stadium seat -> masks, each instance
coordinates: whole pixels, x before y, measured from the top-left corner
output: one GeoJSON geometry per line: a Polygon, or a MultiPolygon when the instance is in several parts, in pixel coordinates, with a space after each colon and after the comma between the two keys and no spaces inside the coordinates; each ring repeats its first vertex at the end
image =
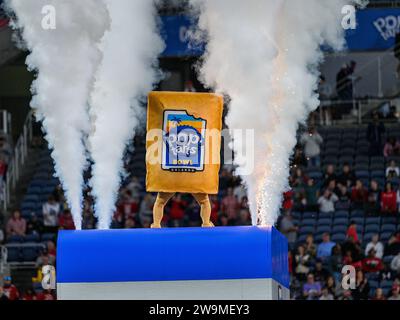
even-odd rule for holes
{"type": "Polygon", "coordinates": [[[40,236],[37,234],[29,234],[31,235],[26,235],[25,237],[25,241],[28,242],[39,242],[40,240],[40,236]]]}
{"type": "Polygon", "coordinates": [[[339,243],[344,242],[346,238],[345,234],[341,233],[335,233],[334,235],[333,233],[331,240],[334,242],[339,243]]]}
{"type": "Polygon", "coordinates": [[[20,243],[24,242],[24,237],[22,236],[17,235],[13,235],[9,237],[8,236],[7,243],[20,243]]]}
{"type": "Polygon", "coordinates": [[[303,219],[315,219],[318,215],[318,213],[316,212],[304,212],[303,215],[303,219]]]}
{"type": "Polygon", "coordinates": [[[25,262],[31,262],[36,260],[38,256],[38,248],[35,246],[27,246],[22,248],[22,260],[25,262]]]}
{"type": "Polygon", "coordinates": [[[7,247],[7,262],[11,263],[14,262],[19,262],[22,260],[21,255],[20,248],[18,247],[7,247]]]}
{"type": "Polygon", "coordinates": [[[367,217],[365,220],[366,225],[380,225],[381,219],[380,217],[367,217]]]}
{"type": "Polygon", "coordinates": [[[348,219],[349,217],[349,213],[348,211],[340,210],[341,211],[337,211],[334,213],[334,217],[337,218],[343,218],[348,219]]]}
{"type": "Polygon", "coordinates": [[[346,218],[334,218],[333,223],[334,226],[337,226],[338,225],[347,227],[348,225],[348,219],[346,218]]]}
{"type": "Polygon", "coordinates": [[[380,235],[380,240],[384,242],[388,241],[393,234],[392,232],[382,232],[380,235]]]}
{"type": "Polygon", "coordinates": [[[323,218],[319,219],[317,223],[319,227],[320,226],[324,226],[322,225],[329,226],[332,224],[332,220],[329,218],[323,218]]]}
{"type": "Polygon", "coordinates": [[[381,227],[381,232],[389,232],[394,233],[396,230],[396,226],[392,224],[383,224],[381,227]]]}
{"type": "Polygon", "coordinates": [[[332,229],[332,233],[346,233],[347,229],[347,227],[343,225],[334,225],[332,229]]]}
{"type": "Polygon", "coordinates": [[[379,233],[380,229],[379,231],[379,225],[374,225],[368,224],[370,225],[366,225],[365,230],[366,233],[379,233]]]}
{"type": "Polygon", "coordinates": [[[41,236],[41,240],[42,242],[49,241],[54,241],[56,237],[56,235],[52,233],[46,233],[41,236]]]}

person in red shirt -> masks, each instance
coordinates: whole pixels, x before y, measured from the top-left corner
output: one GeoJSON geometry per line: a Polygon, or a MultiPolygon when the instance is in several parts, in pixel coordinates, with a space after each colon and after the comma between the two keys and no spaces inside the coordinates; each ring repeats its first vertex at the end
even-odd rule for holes
{"type": "Polygon", "coordinates": [[[289,190],[283,194],[283,202],[282,207],[285,212],[290,211],[293,207],[294,202],[293,199],[294,194],[293,190],[289,190]]]}
{"type": "Polygon", "coordinates": [[[237,197],[233,194],[233,189],[228,187],[227,194],[222,200],[222,213],[226,214],[229,217],[227,218],[233,220],[237,219],[238,215],[238,211],[240,204],[238,201],[237,197]]]}
{"type": "Polygon", "coordinates": [[[8,297],[8,299],[12,301],[14,300],[18,300],[20,296],[19,292],[15,285],[12,284],[12,278],[9,276],[5,276],[3,280],[3,290],[4,294],[8,297]]]}
{"type": "Polygon", "coordinates": [[[376,253],[375,249],[372,248],[369,252],[367,257],[366,258],[362,260],[362,270],[367,273],[376,273],[382,270],[383,269],[383,265],[382,260],[376,257],[376,253]]]}
{"type": "Polygon", "coordinates": [[[352,189],[351,194],[351,200],[353,204],[353,206],[360,208],[367,202],[368,198],[368,190],[364,187],[362,182],[361,180],[357,180],[355,185],[352,189]]]}
{"type": "Polygon", "coordinates": [[[183,199],[182,201],[182,197],[180,194],[176,194],[173,198],[170,203],[170,219],[175,220],[180,220],[184,218],[184,215],[186,203],[183,199]]]}
{"type": "Polygon", "coordinates": [[[214,224],[215,226],[218,222],[218,218],[220,206],[220,204],[216,195],[212,195],[210,198],[211,202],[211,216],[210,218],[211,220],[214,224]]]}
{"type": "Polygon", "coordinates": [[[43,290],[43,292],[37,294],[37,300],[55,300],[55,298],[53,292],[50,290],[43,290]]]}
{"type": "Polygon", "coordinates": [[[381,212],[384,213],[388,213],[392,214],[396,212],[397,206],[397,196],[395,191],[393,191],[391,183],[386,183],[385,190],[385,191],[381,193],[381,212]]]}
{"type": "Polygon", "coordinates": [[[38,300],[37,299],[36,295],[32,289],[27,289],[24,293],[22,299],[23,300],[30,301],[34,300],[38,300]]]}
{"type": "Polygon", "coordinates": [[[60,229],[67,230],[74,230],[75,228],[71,212],[69,211],[71,210],[66,209],[60,217],[59,220],[59,225],[60,229]]]}
{"type": "Polygon", "coordinates": [[[353,221],[352,220],[347,230],[346,237],[347,235],[347,238],[351,237],[353,238],[355,242],[359,242],[359,240],[358,236],[356,223],[353,221]]]}

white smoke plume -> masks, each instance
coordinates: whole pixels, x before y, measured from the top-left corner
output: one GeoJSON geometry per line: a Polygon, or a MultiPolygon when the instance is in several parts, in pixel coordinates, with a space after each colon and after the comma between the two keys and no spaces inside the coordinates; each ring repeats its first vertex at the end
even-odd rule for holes
{"type": "MultiPolygon", "coordinates": [[[[230,96],[231,100],[229,113],[226,122],[231,129],[255,129],[255,171],[250,175],[242,177],[248,189],[253,224],[271,225],[276,222],[282,201],[282,194],[288,187],[289,159],[296,144],[296,132],[300,123],[305,121],[309,113],[319,106],[319,98],[316,92],[319,74],[318,67],[323,57],[320,45],[327,44],[336,49],[342,49],[344,45],[344,30],[341,23],[343,18],[342,7],[348,4],[359,4],[365,1],[331,0],[192,0],[192,3],[199,12],[199,28],[207,33],[208,41],[207,50],[200,70],[203,81],[206,85],[230,96]]],[[[237,153],[243,146],[237,143],[234,146],[237,153]]]]}
{"type": "Polygon", "coordinates": [[[108,9],[111,20],[110,30],[105,34],[100,46],[103,54],[103,60],[97,72],[95,86],[91,96],[90,107],[90,113],[93,125],[92,131],[89,137],[89,149],[93,161],[91,182],[92,192],[96,200],[95,209],[96,214],[99,219],[98,228],[103,229],[109,229],[121,180],[121,175],[123,171],[123,155],[127,144],[134,135],[136,129],[139,125],[139,120],[145,111],[142,104],[146,97],[147,93],[151,90],[159,75],[156,70],[159,54],[164,50],[164,44],[158,32],[154,0],[104,0],[108,9]]]}
{"type": "Polygon", "coordinates": [[[97,0],[32,0],[7,0],[6,5],[8,10],[15,13],[16,19],[13,23],[13,27],[20,30],[26,46],[31,52],[26,62],[29,69],[37,71],[37,77],[32,85],[33,98],[30,105],[37,110],[37,119],[43,121],[47,141],[52,149],[52,156],[55,162],[56,174],[61,180],[74,220],[76,229],[81,229],[81,216],[83,180],[82,173],[87,164],[85,147],[83,141],[83,137],[89,130],[89,121],[87,109],[87,102],[93,83],[93,76],[101,58],[101,54],[97,46],[109,24],[109,18],[104,4],[97,0]],[[55,9],[55,29],[45,29],[41,23],[45,16],[41,10],[50,6],[55,9]]]}

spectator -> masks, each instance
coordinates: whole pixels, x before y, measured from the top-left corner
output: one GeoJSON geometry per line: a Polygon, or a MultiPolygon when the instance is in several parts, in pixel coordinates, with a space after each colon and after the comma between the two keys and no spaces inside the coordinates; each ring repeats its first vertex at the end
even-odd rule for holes
{"type": "Polygon", "coordinates": [[[280,229],[283,234],[287,237],[289,245],[290,244],[294,244],[296,240],[297,236],[298,227],[294,225],[292,216],[291,216],[290,212],[287,212],[281,221],[280,225],[280,229]]]}
{"type": "Polygon", "coordinates": [[[382,260],[377,257],[376,256],[376,252],[373,248],[368,252],[368,256],[362,261],[362,270],[367,273],[377,273],[383,269],[383,264],[382,260]]]}
{"type": "Polygon", "coordinates": [[[368,192],[368,196],[367,201],[365,205],[365,210],[368,216],[369,215],[375,215],[379,213],[380,209],[381,196],[381,192],[379,189],[378,183],[375,180],[371,180],[370,184],[370,188],[368,192]]]}
{"type": "Polygon", "coordinates": [[[335,208],[338,210],[346,210],[350,209],[351,205],[351,196],[347,189],[347,188],[345,185],[339,184],[338,188],[339,190],[337,196],[338,196],[338,200],[335,205],[335,208]]]}
{"type": "Polygon", "coordinates": [[[307,277],[307,281],[303,286],[303,297],[308,300],[313,300],[318,299],[321,294],[321,285],[320,283],[315,281],[314,279],[314,275],[310,272],[307,277]]]}
{"type": "Polygon", "coordinates": [[[359,208],[357,209],[363,208],[368,199],[368,190],[364,187],[362,182],[361,180],[357,180],[355,186],[352,188],[351,197],[353,208],[359,208]]]}
{"type": "Polygon", "coordinates": [[[338,197],[333,193],[327,189],[326,189],[323,194],[318,200],[319,207],[319,211],[322,213],[331,213],[335,211],[335,204],[338,200],[338,197]]]}
{"type": "Polygon", "coordinates": [[[22,297],[22,300],[28,301],[37,300],[36,294],[35,293],[33,289],[32,288],[28,288],[24,293],[22,297]]]}
{"type": "Polygon", "coordinates": [[[233,193],[233,189],[231,187],[227,189],[227,194],[222,200],[222,206],[221,208],[223,213],[227,215],[229,219],[236,220],[237,216],[237,212],[239,207],[239,203],[237,199],[234,195],[233,193]]]}
{"type": "Polygon", "coordinates": [[[44,221],[43,221],[45,232],[50,233],[55,233],[58,229],[58,217],[61,209],[60,204],[56,201],[55,200],[53,196],[51,195],[48,199],[48,200],[45,204],[44,203],[42,208],[44,221]]]}
{"type": "Polygon", "coordinates": [[[359,242],[359,240],[357,230],[357,226],[355,222],[356,221],[351,221],[351,222],[348,228],[346,233],[346,237],[351,237],[353,238],[355,242],[359,242]]]}
{"type": "Polygon", "coordinates": [[[377,288],[375,292],[375,294],[373,298],[371,299],[374,300],[386,300],[385,296],[384,296],[382,288],[377,288]]]}
{"type": "Polygon", "coordinates": [[[27,225],[27,229],[26,234],[31,235],[39,235],[43,233],[43,223],[42,221],[38,219],[37,215],[34,213],[32,213],[31,218],[28,220],[27,225]]]}
{"type": "Polygon", "coordinates": [[[323,266],[322,261],[321,259],[317,259],[313,273],[314,275],[315,281],[317,281],[321,283],[324,283],[330,275],[329,271],[325,268],[323,266]]]}
{"type": "Polygon", "coordinates": [[[20,236],[24,237],[26,234],[26,221],[25,219],[21,217],[21,214],[19,210],[15,210],[12,215],[10,219],[8,221],[6,228],[8,237],[13,236],[20,236]]]}
{"type": "Polygon", "coordinates": [[[400,287],[398,286],[396,286],[392,288],[391,295],[388,299],[389,300],[395,300],[399,301],[400,299],[400,287]]]}
{"type": "MultiPolygon", "coordinates": [[[[210,196],[211,208],[211,221],[215,224],[213,225],[217,225],[218,218],[220,206],[220,204],[216,195],[212,195],[210,196]]],[[[246,201],[247,201],[247,197],[246,197],[242,199],[242,205],[245,200],[246,201]]],[[[244,208],[242,206],[240,207],[244,208]]]]}
{"type": "Polygon", "coordinates": [[[4,289],[1,285],[0,287],[0,301],[7,301],[9,300],[8,297],[4,291],[4,289]]]}
{"type": "Polygon", "coordinates": [[[187,202],[182,199],[182,195],[178,193],[171,200],[169,204],[170,206],[169,217],[172,221],[174,223],[177,225],[181,225],[182,222],[181,222],[184,217],[185,207],[187,206],[187,202]]]}
{"type": "Polygon", "coordinates": [[[345,163],[343,166],[342,171],[337,180],[337,182],[344,186],[349,187],[353,185],[355,181],[355,176],[348,163],[345,163]]]}
{"type": "Polygon", "coordinates": [[[386,169],[386,174],[385,172],[386,177],[398,177],[400,176],[400,172],[399,168],[394,160],[391,160],[388,167],[386,169]]]}
{"type": "Polygon", "coordinates": [[[308,179],[307,183],[304,189],[305,197],[305,202],[304,204],[307,210],[313,211],[317,211],[318,209],[318,204],[319,190],[315,183],[314,179],[308,179]]]}
{"type": "Polygon", "coordinates": [[[293,158],[292,162],[292,166],[295,167],[303,167],[307,166],[307,160],[301,147],[296,147],[293,158]]]}
{"type": "Polygon", "coordinates": [[[400,253],[396,255],[392,260],[390,266],[392,270],[398,274],[400,274],[400,253]]]}
{"type": "Polygon", "coordinates": [[[336,244],[330,240],[330,234],[326,232],[326,233],[323,234],[322,238],[322,242],[318,245],[317,254],[317,258],[325,259],[330,256],[331,256],[332,252],[332,249],[336,244]]]}
{"type": "Polygon", "coordinates": [[[328,270],[334,277],[336,281],[340,281],[342,268],[343,266],[343,259],[340,245],[336,244],[332,249],[332,254],[327,258],[327,262],[328,270]]]}
{"type": "Polygon", "coordinates": [[[384,252],[384,256],[396,256],[399,252],[400,254],[400,235],[398,231],[396,234],[389,238],[388,243],[387,242],[384,252]]]}
{"type": "Polygon", "coordinates": [[[48,289],[46,289],[44,290],[38,294],[37,295],[37,300],[55,300],[55,299],[54,295],[52,291],[48,289]]]}
{"type": "Polygon", "coordinates": [[[321,152],[320,148],[323,142],[323,140],[319,133],[318,133],[314,127],[310,127],[308,131],[309,132],[303,133],[303,134],[300,139],[300,143],[304,146],[304,152],[306,159],[307,157],[308,164],[309,166],[318,167],[320,166],[320,152],[321,152]]]}
{"type": "MultiPolygon", "coordinates": [[[[141,203],[139,211],[139,220],[143,227],[144,222],[148,221],[148,220],[152,221],[153,217],[153,212],[154,198],[151,194],[147,193],[141,203]]],[[[163,222],[167,217],[165,214],[164,217],[163,222]]]]}
{"type": "MultiPolygon", "coordinates": [[[[395,156],[400,154],[400,144],[395,137],[389,137],[387,140],[386,144],[385,142],[383,153],[386,158],[391,156],[395,156]]],[[[399,176],[399,174],[397,171],[397,176],[399,176]]]]}
{"type": "Polygon", "coordinates": [[[306,237],[305,244],[305,251],[311,258],[315,258],[317,253],[317,247],[314,242],[314,239],[312,234],[308,234],[306,237]]]}
{"type": "Polygon", "coordinates": [[[15,285],[13,283],[12,285],[12,280],[11,276],[5,276],[3,279],[3,292],[8,299],[12,301],[20,299],[19,298],[19,292],[15,285]]]}
{"type": "Polygon", "coordinates": [[[239,218],[236,224],[236,225],[240,226],[244,226],[252,224],[251,223],[250,213],[248,209],[241,209],[239,213],[239,218]]]}
{"type": "Polygon", "coordinates": [[[367,132],[367,138],[370,144],[369,151],[369,155],[372,156],[381,156],[382,154],[382,137],[385,132],[385,128],[384,124],[380,121],[379,116],[377,112],[374,112],[372,116],[373,116],[373,121],[368,125],[367,132]]]}
{"type": "Polygon", "coordinates": [[[59,228],[62,230],[74,230],[75,228],[75,227],[72,215],[69,209],[67,209],[60,215],[58,225],[59,223],[59,228]]]}
{"type": "Polygon", "coordinates": [[[358,270],[356,274],[356,281],[355,285],[356,285],[355,289],[351,290],[351,293],[354,300],[368,300],[370,288],[368,281],[363,272],[364,271],[358,270]]]}
{"type": "Polygon", "coordinates": [[[397,208],[397,196],[395,191],[393,191],[391,183],[386,183],[385,187],[385,191],[381,193],[381,212],[384,214],[393,214],[396,212],[397,208]]]}
{"type": "Polygon", "coordinates": [[[328,187],[331,182],[332,181],[336,181],[337,177],[335,171],[335,166],[331,164],[328,164],[325,171],[324,175],[324,179],[323,186],[324,188],[328,187]]]}
{"type": "Polygon", "coordinates": [[[301,281],[303,281],[306,279],[306,275],[308,274],[310,270],[309,265],[311,259],[310,255],[306,253],[304,246],[300,245],[297,249],[297,252],[295,256],[295,265],[296,263],[295,272],[296,274],[301,281]]]}
{"type": "Polygon", "coordinates": [[[371,249],[374,249],[375,251],[375,256],[380,259],[382,259],[384,252],[384,248],[383,244],[379,241],[379,235],[377,234],[375,234],[367,245],[365,249],[365,255],[367,256],[371,249]]]}
{"type": "Polygon", "coordinates": [[[323,300],[325,301],[334,300],[334,296],[330,293],[327,287],[323,287],[325,288],[322,288],[322,293],[319,299],[320,300],[322,301],[323,300]]]}

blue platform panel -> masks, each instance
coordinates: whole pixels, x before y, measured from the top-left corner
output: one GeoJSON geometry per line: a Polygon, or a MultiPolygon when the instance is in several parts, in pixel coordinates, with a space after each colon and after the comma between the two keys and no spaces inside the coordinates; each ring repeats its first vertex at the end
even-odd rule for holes
{"type": "Polygon", "coordinates": [[[194,281],[256,279],[272,279],[288,289],[289,279],[287,254],[288,248],[286,238],[273,227],[217,227],[213,228],[178,228],[69,231],[60,231],[58,238],[57,267],[57,283],[108,283],[176,281],[194,281]]]}

